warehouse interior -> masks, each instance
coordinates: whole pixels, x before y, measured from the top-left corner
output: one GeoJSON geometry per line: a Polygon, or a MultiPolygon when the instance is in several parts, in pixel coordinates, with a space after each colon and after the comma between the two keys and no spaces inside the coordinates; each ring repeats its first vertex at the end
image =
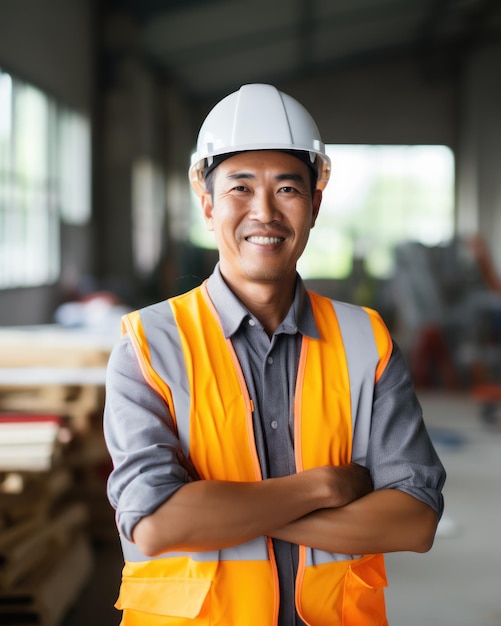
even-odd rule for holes
{"type": "Polygon", "coordinates": [[[0,427],[12,428],[13,416],[58,440],[58,459],[9,457],[0,467],[0,623],[48,626],[112,625],[120,622],[115,603],[121,565],[112,512],[104,493],[109,463],[101,436],[104,373],[109,352],[119,337],[121,314],[193,288],[211,273],[218,255],[201,228],[187,173],[201,121],[218,100],[249,82],[271,83],[303,103],[317,122],[324,142],[332,148],[332,174],[322,208],[327,220],[313,230],[304,275],[308,285],[326,295],[378,309],[407,358],[434,442],[448,470],[445,512],[433,550],[427,555],[388,555],[390,624],[476,626],[501,623],[498,526],[501,516],[499,484],[501,429],[501,92],[501,4],[493,0],[245,0],[7,0],[0,3],[0,427]],[[374,182],[377,162],[396,167],[374,182]],[[350,180],[360,203],[345,199],[345,184],[350,180]]]}

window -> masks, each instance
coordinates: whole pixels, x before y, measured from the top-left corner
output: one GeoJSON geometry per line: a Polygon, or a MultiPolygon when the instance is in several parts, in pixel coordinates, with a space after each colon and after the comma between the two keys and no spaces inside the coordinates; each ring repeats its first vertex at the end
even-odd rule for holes
{"type": "Polygon", "coordinates": [[[143,276],[148,276],[156,267],[160,259],[162,247],[165,205],[165,192],[163,176],[160,166],[150,159],[145,157],[137,159],[133,165],[132,178],[132,214],[133,228],[132,232],[133,242],[134,265],[138,273],[143,276]]]}
{"type": "Polygon", "coordinates": [[[83,116],[62,106],[39,89],[0,71],[0,288],[28,287],[52,283],[58,279],[60,271],[60,252],[59,229],[61,219],[72,224],[83,224],[90,218],[90,130],[88,120],[83,116]]]}
{"type": "Polygon", "coordinates": [[[407,239],[429,245],[435,245],[449,241],[453,235],[454,221],[454,160],[452,150],[443,146],[328,145],[327,151],[332,161],[331,179],[325,190],[322,205],[316,226],[312,231],[307,248],[297,267],[305,278],[345,278],[351,273],[354,259],[362,260],[367,275],[379,278],[389,277],[393,269],[393,250],[395,245],[407,239]]]}

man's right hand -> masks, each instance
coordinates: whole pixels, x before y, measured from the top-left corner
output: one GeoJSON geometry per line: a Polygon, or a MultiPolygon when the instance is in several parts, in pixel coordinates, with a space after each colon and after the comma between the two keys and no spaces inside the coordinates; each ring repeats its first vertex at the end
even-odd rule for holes
{"type": "Polygon", "coordinates": [[[325,496],[325,505],[321,508],[335,508],[343,506],[368,494],[373,491],[373,485],[369,470],[362,466],[355,463],[349,463],[339,466],[325,466],[305,471],[308,472],[318,472],[319,485],[324,485],[326,489],[325,496]]]}

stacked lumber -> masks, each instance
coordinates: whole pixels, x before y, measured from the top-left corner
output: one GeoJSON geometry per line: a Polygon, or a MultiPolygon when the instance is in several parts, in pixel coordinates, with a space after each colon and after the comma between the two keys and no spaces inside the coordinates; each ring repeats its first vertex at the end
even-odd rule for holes
{"type": "MultiPolygon", "coordinates": [[[[47,486],[39,488],[40,495],[50,490],[55,470],[66,471],[71,478],[71,486],[66,497],[86,504],[88,511],[86,529],[93,540],[117,539],[113,511],[106,496],[106,481],[111,468],[111,460],[102,435],[102,429],[83,433],[74,429],[72,421],[55,415],[35,415],[18,413],[0,414],[0,475],[10,472],[19,473],[31,479],[27,484],[34,481],[34,476],[38,476],[41,483],[47,480],[47,486]]],[[[17,496],[14,509],[9,515],[15,515],[22,510],[23,499],[28,499],[34,495],[26,491],[23,497],[17,496]]],[[[2,512],[0,507],[0,530],[2,512]]]]}
{"type": "Polygon", "coordinates": [[[105,370],[112,343],[106,338],[51,327],[27,329],[0,329],[0,625],[5,626],[59,626],[65,615],[74,604],[92,574],[96,543],[117,538],[113,512],[106,497],[106,479],[111,467],[102,432],[105,370]]]}
{"type": "Polygon", "coordinates": [[[0,489],[0,625],[22,625],[57,626],[61,621],[90,577],[93,558],[91,545],[86,529],[88,514],[86,504],[69,499],[73,483],[71,474],[65,469],[59,469],[45,474],[4,473],[0,489]]]}
{"type": "Polygon", "coordinates": [[[71,431],[66,425],[66,421],[59,415],[43,414],[0,413],[0,471],[44,471],[49,469],[55,464],[62,453],[64,445],[71,439],[71,431]]]}
{"type": "Polygon", "coordinates": [[[0,409],[10,411],[41,411],[52,412],[67,416],[72,419],[75,428],[81,431],[86,431],[90,429],[104,401],[104,387],[93,382],[81,382],[89,372],[75,374],[78,378],[69,379],[69,371],[62,372],[62,376],[57,372],[57,380],[45,382],[44,373],[32,372],[26,373],[20,369],[16,374],[23,377],[22,383],[12,377],[12,381],[3,382],[0,387],[0,409]]]}
{"type": "Polygon", "coordinates": [[[32,327],[0,327],[0,367],[59,367],[63,365],[70,368],[83,367],[87,368],[105,366],[107,362],[112,345],[116,342],[116,337],[107,338],[97,334],[65,328],[55,325],[44,325],[32,327]]]}
{"type": "Polygon", "coordinates": [[[67,416],[72,420],[75,428],[82,431],[90,430],[99,418],[104,399],[105,369],[112,345],[111,341],[102,337],[55,327],[42,327],[38,329],[0,328],[0,411],[27,411],[53,413],[67,416]]]}

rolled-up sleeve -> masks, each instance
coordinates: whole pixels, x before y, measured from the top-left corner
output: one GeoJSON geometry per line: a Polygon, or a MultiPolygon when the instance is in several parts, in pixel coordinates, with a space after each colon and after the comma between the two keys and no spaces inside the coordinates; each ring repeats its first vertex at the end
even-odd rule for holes
{"type": "Polygon", "coordinates": [[[152,513],[175,492],[192,478],[180,462],[179,452],[181,448],[165,401],[145,382],[129,338],[125,336],[113,350],[108,363],[106,385],[106,400],[104,414],[104,436],[113,464],[113,468],[108,479],[107,490],[110,503],[116,510],[116,521],[120,533],[130,540],[133,528],[141,518],[152,513]]]}
{"type": "Polygon", "coordinates": [[[384,372],[375,387],[372,422],[367,459],[367,465],[371,472],[375,489],[399,489],[430,505],[440,517],[444,506],[442,491],[446,476],[444,468],[435,450],[425,426],[421,407],[414,391],[413,384],[403,356],[398,347],[394,345],[393,353],[384,372]]]}

